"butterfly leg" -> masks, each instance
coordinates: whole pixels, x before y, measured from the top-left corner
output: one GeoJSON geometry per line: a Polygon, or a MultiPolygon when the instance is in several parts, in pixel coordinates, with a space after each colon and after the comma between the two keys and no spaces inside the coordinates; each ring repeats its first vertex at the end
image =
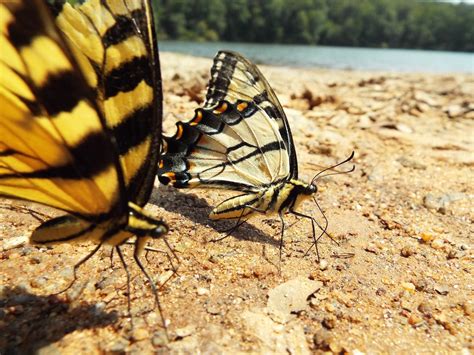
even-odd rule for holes
{"type": "Polygon", "coordinates": [[[223,237],[212,239],[211,242],[216,242],[221,241],[225,239],[231,235],[231,233],[247,221],[249,219],[242,220],[242,218],[245,213],[245,209],[247,208],[255,212],[264,213],[267,211],[250,205],[244,205],[242,209],[242,211],[239,217],[238,218],[237,222],[233,227],[228,230],[221,231],[221,233],[226,232],[226,235],[223,237]]]}
{"type": "Polygon", "coordinates": [[[225,239],[231,235],[233,231],[240,227],[242,224],[246,222],[246,220],[241,220],[245,211],[245,208],[243,208],[241,213],[239,217],[238,218],[237,223],[232,227],[230,229],[221,231],[221,233],[225,232],[226,233],[224,237],[221,237],[209,240],[212,242],[217,242],[221,241],[225,239]]]}
{"type": "Polygon", "coordinates": [[[283,214],[281,211],[278,213],[281,223],[280,241],[279,250],[280,265],[279,267],[280,274],[281,272],[281,262],[282,258],[283,242],[284,236],[285,224],[283,216],[283,214]]]}
{"type": "Polygon", "coordinates": [[[130,318],[132,332],[134,328],[133,317],[131,311],[131,291],[130,280],[131,280],[129,271],[122,252],[119,246],[117,246],[112,249],[111,256],[113,253],[113,251],[115,248],[126,273],[127,281],[127,311],[130,318]]]}
{"type": "MultiPolygon", "coordinates": [[[[134,257],[135,261],[149,282],[152,290],[153,295],[154,295],[156,307],[157,307],[160,314],[161,319],[163,328],[164,328],[167,340],[169,341],[169,337],[167,329],[166,321],[164,317],[163,312],[159,298],[158,293],[158,291],[155,283],[151,277],[142,263],[139,257],[139,253],[140,249],[136,246],[134,253],[134,257]]],[[[138,244],[138,240],[137,238],[137,242],[138,244]]]]}
{"type": "Polygon", "coordinates": [[[179,267],[180,261],[178,257],[172,247],[169,243],[166,238],[162,238],[172,255],[172,257],[170,256],[168,252],[156,248],[150,247],[145,247],[145,259],[146,259],[148,263],[150,263],[148,259],[148,253],[151,252],[155,252],[165,254],[172,268],[173,272],[173,276],[178,273],[177,272],[179,267]],[[173,262],[173,258],[177,261],[178,265],[176,267],[173,262]]]}
{"type": "Polygon", "coordinates": [[[338,245],[339,245],[337,241],[328,233],[327,232],[328,222],[325,216],[325,224],[324,228],[311,216],[303,214],[294,210],[290,209],[290,212],[295,215],[301,217],[312,220],[311,221],[312,229],[312,234],[314,243],[312,244],[310,248],[306,251],[305,256],[309,253],[313,246],[315,246],[317,255],[317,259],[318,263],[320,260],[320,256],[318,247],[318,243],[321,237],[325,234],[334,242],[338,245]],[[321,231],[320,235],[316,238],[315,226],[316,224],[321,231]]]}
{"type": "Polygon", "coordinates": [[[100,249],[102,244],[97,244],[99,245],[95,248],[87,255],[77,263],[74,265],[73,270],[73,279],[68,286],[64,289],[58,292],[51,294],[53,295],[57,295],[65,292],[68,291],[77,280],[77,271],[81,265],[82,265],[95,255],[98,250],[100,249]]]}

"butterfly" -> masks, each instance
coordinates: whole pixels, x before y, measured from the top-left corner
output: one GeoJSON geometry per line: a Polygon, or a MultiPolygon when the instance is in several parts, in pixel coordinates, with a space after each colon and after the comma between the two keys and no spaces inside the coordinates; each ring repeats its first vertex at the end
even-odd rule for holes
{"type": "Polygon", "coordinates": [[[68,214],[44,222],[30,236],[33,244],[68,243],[86,239],[97,243],[97,247],[74,267],[74,281],[77,269],[104,245],[112,245],[126,268],[120,246],[134,236],[134,259],[152,286],[157,306],[161,310],[155,285],[139,258],[149,239],[161,239],[169,231],[166,223],[142,209],[148,201],[156,174],[161,141],[162,95],[160,67],[151,6],[150,2],[138,0],[89,0],[79,5],[54,3],[55,18],[43,0],[13,0],[0,4],[0,166],[0,196],[36,202],[63,210],[68,214]]]}
{"type": "Polygon", "coordinates": [[[210,187],[234,190],[242,193],[222,202],[211,211],[209,217],[214,220],[223,219],[237,219],[236,228],[246,218],[258,213],[267,214],[278,213],[282,224],[280,239],[280,259],[285,226],[283,214],[287,212],[311,220],[314,244],[319,258],[317,242],[326,231],[327,227],[322,228],[313,217],[301,213],[296,210],[300,203],[318,192],[316,181],[323,173],[349,161],[353,158],[354,152],[344,161],[319,173],[308,183],[298,179],[298,166],[295,148],[289,124],[282,107],[273,90],[257,66],[238,53],[227,51],[219,51],[215,57],[211,71],[211,78],[203,107],[195,110],[195,115],[189,122],[177,122],[177,131],[173,136],[164,138],[165,153],[159,162],[158,176],[161,183],[179,188],[196,187],[210,187]],[[315,225],[319,225],[323,233],[316,239],[315,225]]]}

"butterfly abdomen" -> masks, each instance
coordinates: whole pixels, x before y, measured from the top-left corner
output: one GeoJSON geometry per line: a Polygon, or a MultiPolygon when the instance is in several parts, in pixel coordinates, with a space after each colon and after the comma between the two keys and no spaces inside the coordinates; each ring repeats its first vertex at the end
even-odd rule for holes
{"type": "Polygon", "coordinates": [[[267,187],[260,192],[236,196],[225,201],[220,204],[210,213],[209,217],[214,220],[221,219],[232,219],[244,217],[256,212],[264,214],[283,213],[287,211],[291,208],[296,208],[305,199],[310,196],[306,193],[309,185],[297,180],[286,181],[267,187]]]}

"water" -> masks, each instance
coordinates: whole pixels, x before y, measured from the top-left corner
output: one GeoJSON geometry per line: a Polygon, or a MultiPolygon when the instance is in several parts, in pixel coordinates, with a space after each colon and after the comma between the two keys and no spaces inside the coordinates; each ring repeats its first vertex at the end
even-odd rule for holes
{"type": "Polygon", "coordinates": [[[161,41],[160,50],[212,58],[218,50],[225,49],[237,51],[243,54],[258,63],[282,66],[303,67],[314,67],[376,71],[407,72],[447,73],[469,73],[474,74],[474,54],[462,52],[431,51],[425,50],[385,49],[342,47],[296,45],[261,44],[247,43],[212,42],[202,43],[178,41],[161,41]]]}

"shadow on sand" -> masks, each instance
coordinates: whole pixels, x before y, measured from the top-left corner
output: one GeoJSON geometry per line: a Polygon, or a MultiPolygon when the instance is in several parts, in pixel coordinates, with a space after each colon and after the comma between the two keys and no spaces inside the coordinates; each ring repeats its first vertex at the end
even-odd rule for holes
{"type": "MultiPolygon", "coordinates": [[[[155,188],[150,199],[150,203],[154,204],[161,207],[170,212],[181,214],[196,223],[212,228],[224,237],[227,231],[235,226],[236,221],[211,221],[208,216],[213,207],[208,204],[205,200],[192,193],[185,193],[173,188],[165,186],[160,186],[159,188],[155,188]]],[[[279,234],[276,235],[276,238],[268,235],[252,225],[246,222],[236,228],[228,235],[240,240],[247,240],[275,246],[279,246],[279,234]]]]}
{"type": "Polygon", "coordinates": [[[105,327],[116,322],[119,316],[114,312],[107,313],[99,309],[94,305],[85,304],[72,308],[70,304],[55,296],[40,296],[29,293],[21,287],[4,287],[0,294],[0,354],[28,354],[35,353],[41,348],[59,340],[68,334],[77,330],[101,327],[105,327]]]}

